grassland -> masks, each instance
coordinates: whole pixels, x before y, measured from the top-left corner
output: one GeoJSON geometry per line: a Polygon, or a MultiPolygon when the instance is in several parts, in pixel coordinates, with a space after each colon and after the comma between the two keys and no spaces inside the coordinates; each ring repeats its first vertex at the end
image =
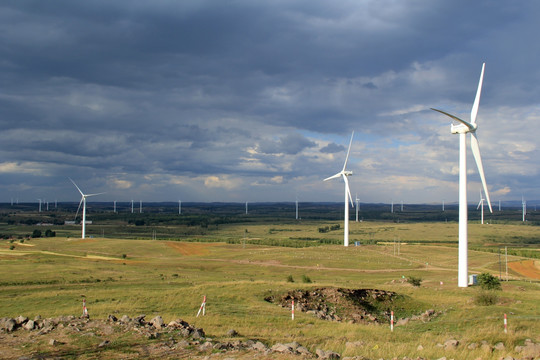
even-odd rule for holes
{"type": "MultiPolygon", "coordinates": [[[[539,281],[509,269],[509,279],[498,294],[500,300],[495,306],[478,306],[473,300],[478,293],[478,288],[457,289],[457,223],[393,223],[373,222],[351,223],[351,242],[376,240],[379,244],[345,248],[339,245],[320,245],[319,239],[340,243],[344,232],[339,230],[323,234],[318,232],[318,227],[339,222],[304,221],[295,222],[221,224],[205,228],[204,234],[177,237],[183,241],[149,240],[152,231],[174,233],[175,229],[169,226],[137,227],[139,239],[108,238],[114,225],[92,225],[87,228],[95,237],[82,240],[74,236],[30,239],[23,242],[3,240],[0,245],[0,317],[20,315],[48,317],[81,313],[81,298],[85,295],[91,316],[105,318],[108,314],[161,315],[166,321],[181,318],[204,329],[209,337],[225,339],[227,330],[234,328],[243,336],[262,340],[268,344],[296,341],[313,350],[317,348],[331,349],[345,356],[361,355],[370,358],[391,358],[395,356],[438,358],[447,355],[436,344],[455,337],[463,344],[485,340],[493,344],[502,340],[509,351],[528,338],[539,342],[540,285],[539,281]],[[316,287],[374,288],[394,291],[412,298],[417,308],[406,310],[420,313],[431,307],[443,314],[427,323],[411,322],[390,332],[388,325],[365,325],[324,321],[307,314],[297,312],[295,321],[291,321],[289,311],[263,300],[269,294],[316,287]],[[261,239],[268,241],[318,242],[318,246],[297,248],[261,245],[255,245],[261,239]],[[416,289],[402,279],[408,275],[423,278],[422,286],[416,289]],[[204,294],[208,299],[206,317],[195,318],[204,294]],[[502,318],[505,313],[509,316],[509,333],[504,335],[502,318]],[[346,347],[347,342],[363,340],[362,347],[346,347]],[[314,282],[305,284],[301,280],[304,274],[314,282]],[[401,243],[399,251],[394,243],[398,238],[401,243]],[[287,282],[289,274],[296,282],[287,282]],[[421,344],[425,350],[416,350],[421,344]]],[[[537,227],[514,224],[473,225],[469,227],[470,244],[477,247],[522,246],[520,239],[534,239],[540,236],[537,227]]],[[[470,250],[469,269],[471,273],[490,272],[498,276],[500,268],[498,253],[470,250]]],[[[463,346],[449,356],[458,359],[498,359],[502,353],[486,353],[481,350],[468,350],[463,346]]],[[[508,262],[527,261],[538,268],[538,261],[510,255],[508,262]]],[[[56,232],[71,231],[59,226],[56,232]]]]}

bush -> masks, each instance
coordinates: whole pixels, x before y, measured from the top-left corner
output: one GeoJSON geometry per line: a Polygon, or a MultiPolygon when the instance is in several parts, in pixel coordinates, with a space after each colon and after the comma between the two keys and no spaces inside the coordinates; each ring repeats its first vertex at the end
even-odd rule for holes
{"type": "Polygon", "coordinates": [[[308,276],[304,275],[302,275],[302,282],[305,283],[312,283],[312,281],[308,276]]]}
{"type": "Polygon", "coordinates": [[[499,298],[496,293],[495,293],[491,291],[480,291],[474,298],[475,305],[476,304],[482,306],[489,306],[497,304],[499,300],[499,298]]]}
{"type": "Polygon", "coordinates": [[[41,231],[37,229],[35,230],[34,230],[31,236],[33,238],[40,238],[42,235],[41,231]]]}
{"type": "Polygon", "coordinates": [[[485,290],[501,290],[501,285],[500,280],[496,277],[488,273],[483,273],[479,275],[478,274],[477,280],[480,287],[485,290]]]}
{"type": "Polygon", "coordinates": [[[125,259],[127,258],[127,254],[122,254],[122,258],[125,259]]]}
{"type": "Polygon", "coordinates": [[[408,276],[410,277],[407,277],[407,281],[412,285],[415,287],[420,287],[422,280],[422,278],[412,276],[408,276]]]}
{"type": "Polygon", "coordinates": [[[13,246],[12,244],[10,247],[10,250],[14,250],[15,248],[14,244],[13,246]]]}
{"type": "Polygon", "coordinates": [[[292,275],[288,275],[287,280],[287,282],[292,282],[290,283],[294,282],[293,276],[292,275]]]}

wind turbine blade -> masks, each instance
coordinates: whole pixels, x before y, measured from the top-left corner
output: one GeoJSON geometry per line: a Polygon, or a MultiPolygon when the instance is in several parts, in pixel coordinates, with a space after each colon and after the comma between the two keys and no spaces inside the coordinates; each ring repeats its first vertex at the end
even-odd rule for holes
{"type": "Polygon", "coordinates": [[[485,65],[485,63],[483,63],[479,82],[475,99],[471,112],[471,123],[474,124],[476,123],[476,119],[479,107],[480,98],[481,94],[485,65]]]}
{"type": "Polygon", "coordinates": [[[481,179],[484,192],[486,194],[486,198],[490,212],[493,212],[492,209],[489,195],[486,182],[480,153],[478,141],[476,133],[471,133],[471,147],[474,158],[477,165],[478,170],[481,179]]]}
{"type": "Polygon", "coordinates": [[[82,203],[84,199],[84,195],[83,198],[82,196],[76,213],[75,219],[77,218],[78,214],[79,211],[82,203]]]}
{"type": "Polygon", "coordinates": [[[455,116],[439,109],[431,108],[433,110],[441,113],[448,116],[453,119],[463,124],[469,128],[470,130],[474,130],[475,128],[475,126],[470,123],[455,116]]]}
{"type": "Polygon", "coordinates": [[[482,204],[482,200],[480,200],[478,204],[477,209],[478,210],[482,204]]]}
{"type": "Polygon", "coordinates": [[[90,194],[84,195],[87,197],[91,196],[95,196],[105,194],[105,192],[101,192],[101,193],[90,194]]]}
{"type": "Polygon", "coordinates": [[[69,179],[75,186],[78,190],[82,196],[84,196],[83,192],[81,190],[74,181],[70,178],[69,179]]]}
{"type": "Polygon", "coordinates": [[[349,183],[346,175],[342,174],[345,184],[348,196],[352,206],[353,208],[354,206],[351,193],[350,190],[349,183]]]}
{"type": "Polygon", "coordinates": [[[326,181],[340,177],[342,174],[342,172],[341,172],[339,173],[338,173],[334,175],[323,180],[324,181],[326,181]]]}
{"type": "Polygon", "coordinates": [[[351,137],[347,153],[343,168],[342,172],[343,171],[347,170],[346,169],[347,164],[351,148],[354,134],[354,132],[353,130],[351,137]]]}

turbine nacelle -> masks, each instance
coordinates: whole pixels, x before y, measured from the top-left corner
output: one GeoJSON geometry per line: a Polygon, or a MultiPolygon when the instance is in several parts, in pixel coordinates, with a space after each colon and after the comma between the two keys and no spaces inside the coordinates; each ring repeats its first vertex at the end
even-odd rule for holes
{"type": "Polygon", "coordinates": [[[460,124],[451,124],[451,133],[454,134],[471,133],[476,132],[477,126],[476,124],[469,124],[471,125],[470,127],[462,123],[458,123],[460,124]]]}
{"type": "Polygon", "coordinates": [[[349,176],[353,175],[353,172],[351,171],[346,170],[341,173],[345,176],[349,176]]]}

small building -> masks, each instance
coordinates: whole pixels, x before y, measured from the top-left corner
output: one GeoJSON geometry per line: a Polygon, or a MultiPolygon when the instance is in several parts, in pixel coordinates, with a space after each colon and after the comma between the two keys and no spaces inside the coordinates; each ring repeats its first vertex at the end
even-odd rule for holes
{"type": "Polygon", "coordinates": [[[471,274],[470,276],[469,274],[469,279],[468,284],[469,286],[473,286],[478,284],[477,277],[477,275],[475,274],[471,274]]]}

